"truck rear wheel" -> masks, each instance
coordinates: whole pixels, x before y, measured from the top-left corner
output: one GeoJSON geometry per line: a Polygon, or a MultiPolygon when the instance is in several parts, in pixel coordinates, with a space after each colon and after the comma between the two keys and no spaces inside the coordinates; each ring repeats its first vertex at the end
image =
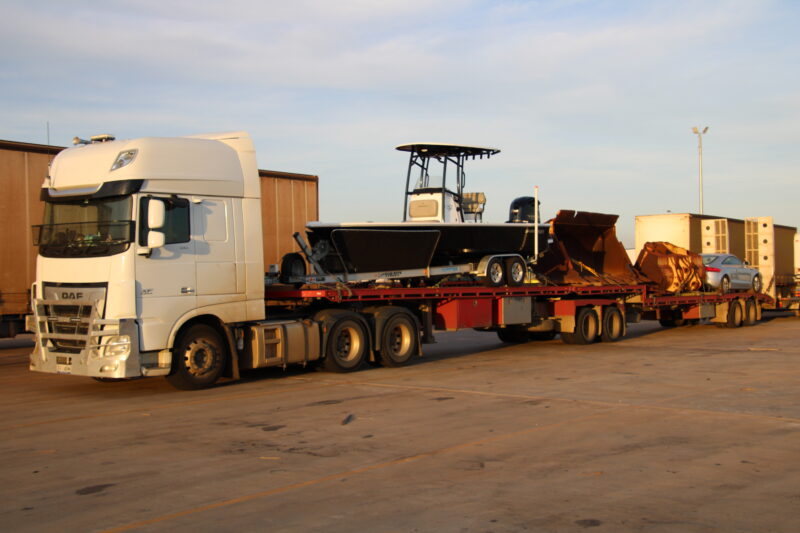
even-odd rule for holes
{"type": "Polygon", "coordinates": [[[331,329],[327,339],[324,363],[325,369],[332,372],[342,373],[356,370],[364,361],[368,342],[365,330],[360,321],[354,318],[346,317],[337,321],[331,329]]]}
{"type": "Polygon", "coordinates": [[[614,342],[622,338],[625,332],[625,326],[622,314],[616,306],[607,306],[603,312],[603,318],[601,338],[603,342],[614,342]]]}
{"type": "Polygon", "coordinates": [[[561,333],[562,341],[567,344],[577,344],[581,345],[594,343],[598,334],[598,320],[597,313],[591,307],[585,307],[580,309],[575,318],[575,330],[571,333],[561,333]]]}
{"type": "Polygon", "coordinates": [[[394,367],[401,366],[407,363],[417,351],[418,341],[418,331],[414,322],[410,317],[403,313],[397,313],[392,316],[385,322],[381,334],[381,341],[380,360],[383,365],[389,367],[394,367]]]}
{"type": "Polygon", "coordinates": [[[211,386],[218,380],[225,366],[227,351],[220,335],[215,329],[205,324],[194,324],[181,334],[173,350],[171,373],[165,378],[175,387],[182,390],[196,390],[211,386]]]}

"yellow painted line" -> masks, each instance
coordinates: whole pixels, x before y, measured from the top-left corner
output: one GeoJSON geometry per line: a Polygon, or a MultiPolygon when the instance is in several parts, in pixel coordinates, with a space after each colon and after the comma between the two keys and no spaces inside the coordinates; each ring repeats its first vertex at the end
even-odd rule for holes
{"type": "Polygon", "coordinates": [[[604,411],[540,426],[536,426],[512,432],[466,442],[372,465],[332,474],[318,478],[240,496],[152,518],[105,530],[100,533],[118,533],[172,520],[199,513],[284,493],[324,483],[358,475],[394,466],[415,462],[419,460],[457,451],[472,447],[506,440],[540,431],[583,421],[609,413],[614,409],[609,409],[604,411]]]}

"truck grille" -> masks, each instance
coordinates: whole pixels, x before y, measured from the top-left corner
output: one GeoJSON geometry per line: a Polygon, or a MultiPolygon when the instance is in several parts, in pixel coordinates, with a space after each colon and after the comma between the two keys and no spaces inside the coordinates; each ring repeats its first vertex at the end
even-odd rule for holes
{"type": "Polygon", "coordinates": [[[35,300],[34,304],[36,327],[43,344],[50,351],[55,353],[78,354],[87,348],[95,348],[99,346],[101,336],[114,335],[118,334],[118,321],[100,319],[95,301],[71,301],[68,305],[58,300],[35,300]]]}

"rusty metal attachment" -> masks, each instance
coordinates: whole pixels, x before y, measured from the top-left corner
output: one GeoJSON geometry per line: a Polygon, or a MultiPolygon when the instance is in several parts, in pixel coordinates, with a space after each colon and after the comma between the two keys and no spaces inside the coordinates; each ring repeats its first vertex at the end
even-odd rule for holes
{"type": "Polygon", "coordinates": [[[646,278],[634,269],[622,244],[616,237],[615,226],[618,216],[607,214],[567,210],[561,210],[550,222],[550,235],[553,241],[538,260],[535,269],[537,276],[545,282],[557,284],[580,285],[605,285],[610,284],[633,285],[647,282],[646,278]]]}
{"type": "Polygon", "coordinates": [[[672,293],[701,290],[705,282],[705,269],[700,255],[668,242],[647,242],[640,252],[636,262],[636,268],[654,282],[662,291],[672,293]]]}

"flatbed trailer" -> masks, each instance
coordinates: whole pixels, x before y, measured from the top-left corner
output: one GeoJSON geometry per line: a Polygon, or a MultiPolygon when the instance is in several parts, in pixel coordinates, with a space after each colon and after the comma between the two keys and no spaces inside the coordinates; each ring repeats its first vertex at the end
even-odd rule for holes
{"type": "MultiPolygon", "coordinates": [[[[271,317],[327,319],[330,323],[342,318],[361,323],[361,331],[348,331],[369,347],[367,357],[371,360],[397,366],[410,360],[416,345],[434,342],[434,330],[451,331],[468,328],[496,332],[502,341],[513,343],[553,339],[558,334],[566,344],[588,344],[598,341],[613,342],[621,339],[627,334],[627,324],[643,320],[657,320],[665,327],[707,322],[726,327],[756,324],[761,318],[762,308],[772,303],[770,296],[750,292],[735,292],[726,294],[699,292],[671,295],[657,292],[647,285],[621,285],[559,286],[534,284],[517,287],[490,287],[465,284],[444,284],[439,286],[414,288],[369,286],[359,287],[346,286],[297,288],[274,286],[266,289],[266,301],[271,317]],[[417,327],[398,331],[385,327],[398,312],[414,320],[417,327]]],[[[324,359],[336,361],[335,347],[343,344],[329,336],[332,329],[323,325],[323,335],[328,335],[324,359]]]]}

